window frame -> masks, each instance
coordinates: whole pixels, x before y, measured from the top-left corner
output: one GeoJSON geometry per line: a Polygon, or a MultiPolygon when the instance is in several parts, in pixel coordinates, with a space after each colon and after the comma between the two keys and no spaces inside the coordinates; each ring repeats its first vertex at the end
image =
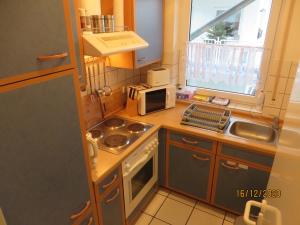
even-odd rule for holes
{"type": "MultiPolygon", "coordinates": [[[[266,36],[264,43],[265,52],[264,53],[262,59],[260,71],[260,80],[257,85],[257,90],[255,96],[246,95],[242,94],[210,89],[202,88],[197,87],[197,88],[186,85],[185,66],[179,66],[182,68],[179,72],[179,85],[186,88],[195,89],[199,92],[205,95],[216,96],[220,97],[227,98],[237,103],[245,104],[255,106],[259,94],[263,89],[268,75],[273,48],[280,18],[280,13],[282,9],[283,0],[272,0],[272,4],[271,8],[266,36]]],[[[190,28],[191,20],[192,4],[192,0],[187,0],[185,1],[179,1],[179,8],[181,9],[179,12],[179,16],[181,19],[179,38],[180,44],[181,42],[180,55],[185,54],[185,51],[187,44],[190,40],[190,28]]]]}

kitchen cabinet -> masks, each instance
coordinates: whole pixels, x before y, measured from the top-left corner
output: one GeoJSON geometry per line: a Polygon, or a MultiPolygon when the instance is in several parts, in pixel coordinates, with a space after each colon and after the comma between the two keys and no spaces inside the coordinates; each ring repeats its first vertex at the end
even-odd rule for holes
{"type": "Polygon", "coordinates": [[[121,186],[119,186],[111,191],[100,203],[102,213],[102,217],[103,225],[125,225],[123,213],[124,209],[122,198],[123,193],[122,190],[123,190],[121,186]]]}
{"type": "Polygon", "coordinates": [[[209,201],[214,161],[214,157],[212,155],[182,147],[176,146],[176,144],[170,144],[168,148],[168,187],[175,190],[191,196],[205,201],[209,201]]]}
{"type": "Polygon", "coordinates": [[[98,213],[99,219],[101,225],[125,225],[124,199],[123,192],[123,186],[121,172],[121,167],[119,167],[105,177],[100,181],[94,184],[96,194],[98,213]]]}
{"type": "MultiPolygon", "coordinates": [[[[149,43],[149,47],[144,49],[138,50],[134,52],[129,52],[110,56],[111,65],[115,67],[132,69],[133,68],[139,68],[162,60],[163,42],[163,16],[164,0],[124,0],[124,9],[125,13],[124,18],[125,27],[136,32],[140,36],[149,43]]],[[[106,0],[102,0],[102,13],[107,14],[112,14],[112,8],[113,10],[112,1],[106,0]]]]}
{"type": "Polygon", "coordinates": [[[6,84],[25,79],[68,69],[74,68],[75,60],[73,39],[71,30],[70,11],[68,0],[54,0],[50,1],[36,0],[25,0],[21,5],[19,0],[2,0],[0,6],[0,17],[1,21],[0,26],[2,33],[0,37],[0,47],[1,51],[0,62],[0,84],[6,84]]]}
{"type": "Polygon", "coordinates": [[[1,206],[8,225],[28,224],[35,225],[72,224],[81,219],[88,211],[92,211],[93,203],[90,192],[88,169],[86,165],[87,153],[83,149],[83,145],[77,101],[79,97],[78,89],[75,88],[74,83],[77,76],[73,70],[65,71],[0,87],[0,101],[3,106],[0,111],[1,122],[0,131],[1,135],[0,140],[0,175],[1,179],[0,192],[1,206]]]}
{"type": "MultiPolygon", "coordinates": [[[[269,170],[267,169],[261,168],[231,159],[221,157],[217,157],[215,171],[215,182],[213,192],[212,203],[217,206],[237,213],[242,214],[245,207],[246,202],[249,200],[261,201],[265,192],[267,185],[269,177],[269,170]]],[[[259,212],[253,212],[253,214],[257,214],[259,212]]]]}

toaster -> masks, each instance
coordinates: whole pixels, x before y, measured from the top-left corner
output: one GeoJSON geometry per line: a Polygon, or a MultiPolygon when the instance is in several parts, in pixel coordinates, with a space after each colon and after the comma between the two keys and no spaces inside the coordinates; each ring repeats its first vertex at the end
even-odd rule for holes
{"type": "Polygon", "coordinates": [[[161,86],[170,84],[170,72],[168,68],[164,68],[162,67],[160,68],[159,68],[148,70],[147,75],[147,84],[153,87],[161,86]]]}

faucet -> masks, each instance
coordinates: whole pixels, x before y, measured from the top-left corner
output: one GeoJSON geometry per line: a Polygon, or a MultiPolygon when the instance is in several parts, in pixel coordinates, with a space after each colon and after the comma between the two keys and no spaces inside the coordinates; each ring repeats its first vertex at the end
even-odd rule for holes
{"type": "Polygon", "coordinates": [[[279,117],[277,116],[276,115],[273,119],[272,124],[272,128],[278,130],[279,128],[279,117]]]}

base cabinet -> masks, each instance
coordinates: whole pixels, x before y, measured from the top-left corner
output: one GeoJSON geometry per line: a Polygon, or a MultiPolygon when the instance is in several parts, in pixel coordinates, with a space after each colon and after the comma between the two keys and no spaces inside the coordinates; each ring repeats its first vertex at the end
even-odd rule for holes
{"type": "Polygon", "coordinates": [[[95,184],[96,195],[98,211],[99,220],[101,225],[125,225],[124,197],[123,194],[123,186],[121,172],[121,168],[118,168],[110,174],[104,178],[97,184],[95,184]]]}
{"type": "MultiPolygon", "coordinates": [[[[242,214],[246,203],[249,200],[261,201],[262,200],[266,190],[269,177],[269,172],[265,170],[253,167],[235,160],[228,160],[224,158],[217,157],[216,163],[215,174],[215,181],[214,194],[212,199],[212,203],[217,206],[233,211],[237,213],[242,214]]],[[[259,212],[251,212],[255,215],[259,212]]]]}
{"type": "Polygon", "coordinates": [[[169,159],[168,168],[168,187],[175,190],[205,201],[209,201],[210,189],[210,178],[213,166],[214,158],[210,154],[206,154],[198,151],[191,150],[176,146],[175,144],[170,144],[168,154],[169,159]]]}

